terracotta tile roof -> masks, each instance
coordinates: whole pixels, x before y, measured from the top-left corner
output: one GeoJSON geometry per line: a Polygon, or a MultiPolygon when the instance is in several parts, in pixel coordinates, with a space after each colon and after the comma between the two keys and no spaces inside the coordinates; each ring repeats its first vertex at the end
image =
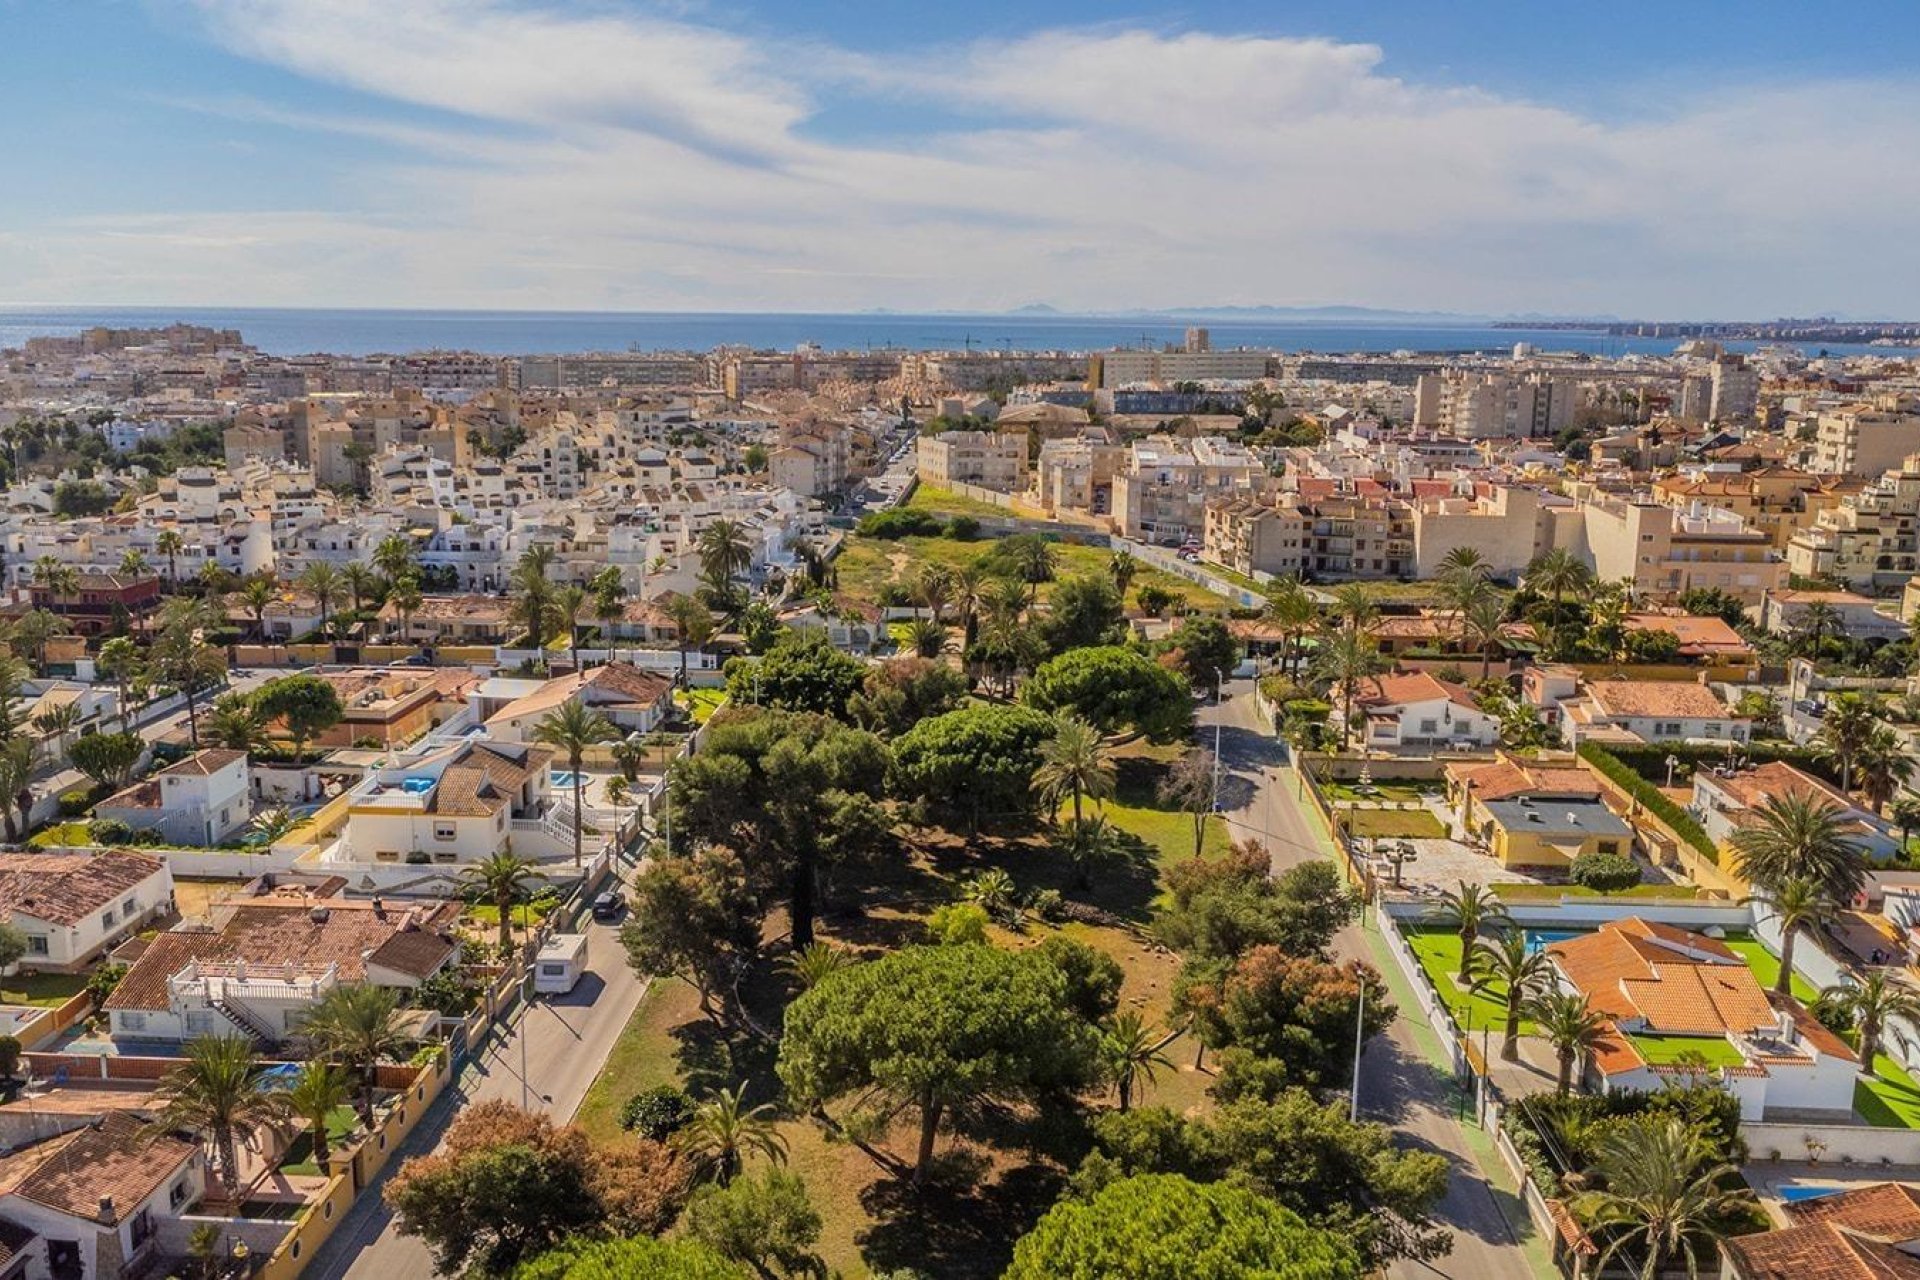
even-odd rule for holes
{"type": "Polygon", "coordinates": [[[1590,683],[1586,690],[1587,696],[1605,717],[1663,717],[1709,719],[1736,719],[1732,711],[1711,690],[1700,684],[1686,682],[1604,680],[1590,683]]]}
{"type": "Polygon", "coordinates": [[[1526,795],[1538,799],[1544,796],[1594,798],[1600,797],[1601,788],[1591,774],[1578,767],[1536,766],[1504,755],[1493,763],[1452,763],[1447,766],[1447,775],[1462,787],[1471,780],[1475,798],[1481,801],[1496,801],[1526,795]]]}
{"type": "Polygon", "coordinates": [[[1744,1280],[1920,1280],[1920,1261],[1897,1247],[1920,1237],[1920,1196],[1911,1188],[1895,1183],[1855,1189],[1783,1206],[1793,1225],[1769,1232],[1730,1238],[1722,1243],[1736,1276],[1744,1280]]]}
{"type": "Polygon", "coordinates": [[[1772,1005],[1747,966],[1715,940],[1633,918],[1603,926],[1593,933],[1550,945],[1547,951],[1573,985],[1586,995],[1596,1010],[1622,1020],[1644,1020],[1651,1032],[1718,1035],[1771,1029],[1777,1022],[1772,1005]]]}
{"type": "Polygon", "coordinates": [[[1477,701],[1471,691],[1464,686],[1441,680],[1427,671],[1390,674],[1365,678],[1356,687],[1354,701],[1357,707],[1363,709],[1397,706],[1429,701],[1446,700],[1469,709],[1478,710],[1477,701]]]}
{"type": "Polygon", "coordinates": [[[184,759],[155,775],[156,777],[175,776],[210,776],[238,761],[247,760],[247,752],[221,748],[208,748],[184,759]]]}
{"type": "Polygon", "coordinates": [[[1717,616],[1673,615],[1658,613],[1629,614],[1624,621],[1625,631],[1665,631],[1673,634],[1680,640],[1680,653],[1690,656],[1751,653],[1751,647],[1724,619],[1717,616]]]}
{"type": "Polygon", "coordinates": [[[462,907],[455,902],[423,901],[404,907],[391,903],[376,911],[371,901],[333,898],[309,903],[298,900],[257,902],[236,906],[219,929],[177,930],[157,936],[131,968],[105,1004],[106,1009],[158,1010],[167,1008],[167,981],[194,960],[241,961],[266,967],[288,964],[319,969],[337,963],[342,982],[365,981],[367,960],[420,979],[432,974],[459,946],[449,933],[462,907]]]}
{"type": "Polygon", "coordinates": [[[122,1222],[198,1153],[198,1144],[174,1136],[150,1134],[142,1122],[124,1111],[109,1112],[98,1124],[83,1128],[58,1150],[41,1157],[37,1167],[23,1175],[12,1193],[68,1216],[109,1226],[122,1222]]]}
{"type": "Polygon", "coordinates": [[[1813,801],[1823,801],[1847,812],[1857,808],[1853,800],[1826,782],[1784,762],[1773,761],[1729,776],[1705,771],[1695,776],[1745,808],[1752,809],[1763,807],[1769,797],[1778,796],[1813,801]]]}
{"type": "Polygon", "coordinates": [[[125,850],[108,850],[92,853],[0,853],[0,915],[20,914],[53,924],[73,925],[110,905],[166,867],[161,858],[125,850]]]}

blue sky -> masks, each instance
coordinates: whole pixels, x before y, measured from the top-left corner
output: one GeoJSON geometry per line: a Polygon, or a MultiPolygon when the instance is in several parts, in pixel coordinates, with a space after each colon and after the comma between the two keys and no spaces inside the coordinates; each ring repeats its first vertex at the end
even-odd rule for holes
{"type": "Polygon", "coordinates": [[[1913,209],[1920,206],[1920,8],[1907,4],[1622,4],[1576,7],[1513,2],[1228,3],[1124,9],[1092,4],[625,3],[616,0],[0,0],[0,112],[13,123],[0,195],[0,303],[815,309],[1348,303],[1430,309],[1712,316],[1912,312],[1920,261],[1913,209]]]}

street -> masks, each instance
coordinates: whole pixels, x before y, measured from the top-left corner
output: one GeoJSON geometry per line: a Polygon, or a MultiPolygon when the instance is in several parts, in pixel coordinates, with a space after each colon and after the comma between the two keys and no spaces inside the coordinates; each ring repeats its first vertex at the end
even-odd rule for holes
{"type": "MultiPolygon", "coordinates": [[[[1406,1143],[1444,1154],[1454,1166],[1449,1186],[1437,1212],[1454,1231],[1454,1252],[1430,1264],[1400,1261],[1387,1271],[1396,1280],[1439,1275],[1462,1280],[1533,1280],[1536,1272],[1519,1240],[1533,1228],[1516,1196],[1495,1187],[1483,1173],[1456,1113],[1458,1104],[1451,1075],[1421,1054],[1415,1039],[1424,1015],[1404,1000],[1388,1032],[1367,1044],[1360,1069],[1360,1108],[1363,1118],[1387,1124],[1406,1143]]],[[[1218,742],[1221,761],[1220,804],[1238,839],[1257,838],[1269,847],[1276,873],[1310,859],[1331,856],[1327,836],[1298,795],[1298,775],[1282,764],[1283,750],[1260,721],[1250,679],[1228,684],[1226,701],[1200,709],[1198,741],[1210,750],[1218,742]]],[[[1341,959],[1359,959],[1385,969],[1385,955],[1376,955],[1362,927],[1355,924],[1335,938],[1335,952],[1341,959]]]]}
{"type": "Polygon", "coordinates": [[[587,923],[589,970],[571,994],[541,998],[527,1012],[500,1026],[463,1065],[454,1084],[435,1101],[430,1119],[412,1134],[371,1185],[360,1194],[338,1230],[317,1253],[306,1274],[316,1280],[429,1280],[435,1273],[429,1251],[417,1238],[400,1236],[380,1192],[408,1157],[425,1154],[436,1146],[464,1102],[502,1099],[519,1105],[522,1100],[521,1052],[524,1037],[530,1106],[564,1122],[572,1118],[644,992],[645,984],[630,968],[615,925],[587,923]]]}

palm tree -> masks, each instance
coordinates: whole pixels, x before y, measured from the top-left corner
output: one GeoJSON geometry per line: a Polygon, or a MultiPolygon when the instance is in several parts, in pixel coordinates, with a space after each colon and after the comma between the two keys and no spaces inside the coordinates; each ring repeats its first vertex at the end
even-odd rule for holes
{"type": "Polygon", "coordinates": [[[129,688],[141,668],[141,656],[139,648],[131,637],[121,636],[107,640],[101,645],[96,660],[96,669],[115,686],[120,721],[123,727],[131,723],[131,709],[129,705],[129,688]]]}
{"type": "Polygon", "coordinates": [[[267,1089],[255,1066],[252,1045],[237,1037],[207,1036],[188,1043],[184,1060],[163,1077],[156,1092],[157,1113],[150,1127],[157,1132],[188,1131],[207,1139],[212,1148],[221,1181],[229,1201],[236,1197],[239,1184],[237,1138],[264,1129],[278,1129],[287,1122],[290,1111],[286,1093],[267,1089]]]}
{"type": "Polygon", "coordinates": [[[753,545],[745,525],[739,521],[719,518],[702,531],[697,541],[697,550],[703,577],[718,589],[723,589],[736,577],[749,569],[753,561],[753,545]]]}
{"type": "Polygon", "coordinates": [[[584,810],[582,796],[582,767],[585,750],[596,744],[616,741],[621,736],[604,714],[576,700],[567,702],[548,714],[534,726],[532,737],[536,743],[553,747],[565,753],[572,776],[573,806],[574,863],[577,868],[582,863],[584,810]]]}
{"type": "Polygon", "coordinates": [[[392,606],[399,620],[402,639],[409,636],[411,619],[421,606],[423,598],[417,578],[409,574],[394,580],[389,592],[388,601],[392,606]]]}
{"type": "Polygon", "coordinates": [[[1015,909],[1017,887],[1011,876],[1003,868],[991,868],[975,876],[964,889],[964,897],[987,911],[989,915],[1001,918],[1009,917],[1015,909]]]}
{"type": "Polygon", "coordinates": [[[275,806],[262,811],[251,819],[248,825],[250,831],[260,837],[261,847],[268,847],[301,824],[299,819],[285,806],[275,806]]]}
{"type": "Polygon", "coordinates": [[[22,822],[26,821],[31,812],[33,796],[31,786],[36,764],[32,742],[25,737],[15,736],[0,743],[0,829],[4,829],[6,841],[11,844],[19,838],[20,828],[16,823],[15,813],[18,809],[22,822]]]}
{"type": "Polygon", "coordinates": [[[1007,546],[1010,561],[1021,582],[1027,584],[1027,602],[1029,606],[1036,600],[1039,585],[1053,580],[1057,573],[1058,553],[1052,544],[1036,535],[1008,539],[1007,546]]]}
{"type": "Polygon", "coordinates": [[[1139,1012],[1130,1009],[1117,1012],[1104,1028],[1104,1046],[1118,1094],[1118,1110],[1127,1112],[1136,1085],[1152,1085],[1160,1068],[1173,1069],[1174,1064],[1165,1056],[1164,1049],[1176,1033],[1164,1033],[1152,1028],[1139,1012]]]}
{"type": "Polygon", "coordinates": [[[1318,608],[1311,594],[1297,578],[1289,575],[1275,580],[1268,585],[1265,614],[1282,634],[1284,666],[1290,674],[1298,670],[1300,642],[1312,628],[1318,615],[1318,608]]]}
{"type": "Polygon", "coordinates": [[[344,585],[338,570],[326,561],[315,561],[302,571],[297,580],[297,585],[313,597],[320,612],[320,632],[329,637],[333,636],[330,625],[333,609],[340,603],[344,590],[344,585]]]}
{"type": "Polygon", "coordinates": [[[1121,550],[1114,553],[1108,561],[1108,570],[1118,595],[1124,597],[1140,568],[1140,562],[1127,551],[1121,550]]]}
{"type": "Polygon", "coordinates": [[[952,575],[946,568],[937,564],[931,564],[924,567],[913,583],[912,594],[916,607],[926,607],[932,621],[937,624],[943,621],[945,610],[952,593],[952,575]]]}
{"type": "Polygon", "coordinates": [[[1488,563],[1482,553],[1476,548],[1462,545],[1452,548],[1441,560],[1438,576],[1450,579],[1473,578],[1483,579],[1489,575],[1488,563]]]}
{"type": "Polygon", "coordinates": [[[1645,1250],[1638,1275],[1641,1280],[1655,1280],[1670,1257],[1684,1256],[1690,1277],[1699,1276],[1699,1244],[1704,1236],[1711,1247],[1714,1224],[1748,1194],[1733,1165],[1712,1162],[1714,1152],[1702,1134],[1677,1116],[1651,1113],[1619,1120],[1604,1128],[1591,1166],[1605,1188],[1585,1194],[1575,1204],[1589,1226],[1626,1228],[1612,1238],[1594,1261],[1592,1274],[1601,1275],[1619,1252],[1631,1244],[1645,1250]]]}
{"type": "Polygon", "coordinates": [[[56,753],[64,755],[68,737],[79,724],[81,717],[80,707],[74,703],[66,703],[37,714],[33,719],[33,727],[44,736],[53,739],[56,753]]]}
{"type": "Polygon", "coordinates": [[[251,755],[265,752],[270,747],[270,733],[267,719],[249,698],[239,694],[227,694],[215,700],[210,710],[207,723],[208,737],[223,748],[245,752],[251,755]]]}
{"type": "Polygon", "coordinates": [[[916,656],[929,659],[938,657],[947,649],[949,641],[948,627],[930,618],[915,617],[906,624],[904,634],[907,646],[916,656]]]}
{"type": "Polygon", "coordinates": [[[1331,616],[1343,625],[1344,629],[1351,633],[1360,633],[1379,615],[1378,603],[1371,590],[1363,583],[1352,582],[1338,587],[1333,594],[1331,616]]]}
{"type": "Polygon", "coordinates": [[[353,1093],[351,1080],[341,1068],[325,1061],[315,1060],[306,1063],[297,1079],[284,1093],[291,1115],[306,1124],[310,1135],[311,1157],[324,1178],[330,1175],[329,1120],[336,1109],[348,1103],[353,1093]]]}
{"type": "Polygon", "coordinates": [[[1880,709],[1877,701],[1859,693],[1844,692],[1834,696],[1829,702],[1814,744],[1833,758],[1840,767],[1842,790],[1851,791],[1854,784],[1853,774],[1856,758],[1879,722],[1880,709]]]}
{"type": "Polygon", "coordinates": [[[484,900],[494,905],[499,914],[498,947],[501,955],[506,956],[511,950],[511,915],[513,906],[531,897],[536,884],[546,880],[532,862],[508,849],[503,848],[465,869],[461,878],[467,884],[469,894],[476,900],[484,900]]]}
{"type": "Polygon", "coordinates": [[[1462,986],[1470,983],[1475,942],[1483,930],[1511,927],[1511,918],[1505,906],[1490,888],[1462,880],[1457,890],[1445,890],[1441,896],[1443,917],[1453,924],[1461,941],[1461,957],[1457,977],[1462,986]]]}
{"type": "Polygon", "coordinates": [[[977,637],[979,618],[984,609],[985,591],[989,578],[977,564],[969,563],[954,571],[950,580],[951,599],[963,634],[962,649],[970,648],[977,637]]]}
{"type": "Polygon", "coordinates": [[[572,666],[577,673],[580,669],[578,641],[579,637],[578,615],[586,608],[587,590],[576,584],[570,584],[560,588],[555,594],[554,605],[557,622],[565,629],[572,666]]]}
{"type": "Polygon", "coordinates": [[[1083,822],[1083,798],[1105,801],[1114,794],[1117,776],[1106,745],[1098,732],[1090,723],[1068,714],[1056,717],[1052,736],[1040,748],[1040,763],[1034,774],[1032,784],[1052,813],[1064,798],[1071,798],[1076,833],[1083,822]]]}
{"type": "Polygon", "coordinates": [[[1777,888],[1792,879],[1809,879],[1821,885],[1830,899],[1842,903],[1853,900],[1865,880],[1864,848],[1847,835],[1840,807],[1814,795],[1770,795],[1730,839],[1734,870],[1754,885],[1777,888]]]}
{"type": "Polygon", "coordinates": [[[687,688],[688,679],[687,660],[690,649],[703,648],[714,633],[714,618],[707,605],[693,595],[674,595],[666,598],[665,609],[675,626],[680,659],[680,685],[687,688]]]}
{"type": "Polygon", "coordinates": [[[1545,954],[1530,947],[1524,931],[1511,927],[1497,935],[1497,939],[1484,937],[1477,940],[1473,953],[1471,990],[1502,1002],[1504,1006],[1504,1029],[1501,1057],[1510,1062],[1518,1059],[1518,1044],[1523,1013],[1529,1000],[1549,989],[1554,981],[1552,965],[1545,954]]]}
{"type": "Polygon", "coordinates": [[[176,529],[167,529],[160,532],[154,540],[155,550],[166,558],[168,583],[171,589],[178,589],[177,563],[176,556],[186,548],[183,536],[176,529]]]}
{"type": "Polygon", "coordinates": [[[1804,607],[1791,624],[1791,641],[1794,652],[1802,656],[1817,656],[1825,639],[1829,636],[1842,634],[1843,619],[1837,610],[1824,602],[1815,602],[1804,607]]]}
{"type": "Polygon", "coordinates": [[[1782,936],[1779,970],[1773,989],[1781,995],[1791,995],[1792,963],[1796,939],[1803,929],[1822,926],[1831,922],[1837,914],[1837,906],[1822,882],[1805,876],[1795,876],[1762,888],[1751,900],[1764,904],[1777,919],[1782,936]]]}
{"type": "Polygon", "coordinates": [[[1858,1049],[1862,1067],[1870,1076],[1877,1075],[1876,1065],[1886,1028],[1895,1018],[1913,1025],[1920,1025],[1920,993],[1903,981],[1894,971],[1872,967],[1847,984],[1828,988],[1822,995],[1828,1002],[1852,1017],[1858,1032],[1858,1049]]]}
{"type": "Polygon", "coordinates": [[[359,1113],[364,1127],[371,1133],[374,1126],[373,1102],[378,1064],[404,1057],[412,1041],[402,1030],[398,995],[393,989],[362,983],[337,985],[313,1005],[300,1030],[321,1054],[335,1060],[360,1079],[359,1113]]]}
{"type": "Polygon", "coordinates": [[[413,544],[404,535],[390,534],[383,538],[374,548],[371,559],[374,566],[390,583],[398,582],[401,578],[413,575],[415,562],[413,544]]]}
{"type": "Polygon", "coordinates": [[[816,941],[783,957],[781,967],[798,982],[802,990],[810,990],[826,978],[856,963],[853,953],[822,941],[816,941]]]}
{"type": "Polygon", "coordinates": [[[1364,631],[1342,628],[1322,640],[1313,657],[1321,677],[1338,688],[1341,697],[1343,746],[1350,742],[1353,732],[1353,703],[1362,681],[1379,670],[1381,663],[1375,638],[1364,631]]]}
{"type": "Polygon", "coordinates": [[[1591,580],[1591,569],[1565,549],[1556,547],[1542,555],[1531,564],[1525,574],[1525,583],[1535,591],[1549,594],[1554,602],[1556,623],[1566,594],[1583,589],[1591,580]]]}
{"type": "Polygon", "coordinates": [[[15,622],[12,631],[12,643],[24,651],[33,654],[35,674],[44,672],[47,664],[47,645],[52,638],[61,632],[61,623],[53,614],[41,609],[31,609],[15,622]]]}
{"type": "Polygon", "coordinates": [[[119,570],[121,574],[137,578],[145,575],[149,567],[145,553],[136,548],[131,548],[124,552],[119,565],[119,570]]]}
{"type": "Polygon", "coordinates": [[[240,592],[241,601],[253,619],[256,638],[265,639],[264,613],[279,597],[279,586],[270,576],[260,575],[248,579],[242,586],[240,592]]]}
{"type": "Polygon", "coordinates": [[[535,545],[527,548],[522,554],[510,576],[510,587],[515,594],[514,609],[515,618],[525,626],[531,648],[537,652],[544,650],[552,617],[554,584],[548,576],[557,554],[549,545],[535,545]]]}
{"type": "Polygon", "coordinates": [[[357,614],[363,611],[365,600],[377,590],[380,584],[378,576],[370,566],[356,561],[348,563],[340,574],[343,586],[349,596],[353,612],[357,614]]]}
{"type": "Polygon", "coordinates": [[[1854,762],[1865,797],[1876,814],[1884,812],[1887,803],[1913,772],[1914,762],[1900,733],[1887,723],[1875,722],[1855,752],[1854,762]]]}
{"type": "Polygon", "coordinates": [[[788,1143],[776,1128],[771,1103],[748,1108],[743,1105],[743,1090],[720,1089],[706,1102],[697,1107],[686,1125],[673,1136],[674,1147],[688,1160],[696,1178],[725,1185],[741,1172],[747,1156],[758,1153],[777,1165],[786,1163],[788,1143]]]}
{"type": "Polygon", "coordinates": [[[62,605],[67,598],[77,593],[79,578],[76,570],[49,555],[43,555],[34,564],[34,580],[48,592],[57,613],[63,613],[62,605]]]}
{"type": "Polygon", "coordinates": [[[1575,993],[1555,991],[1535,996],[1526,1007],[1527,1016],[1534,1022],[1537,1032],[1553,1046],[1558,1061],[1557,1092],[1564,1096],[1569,1092],[1575,1067],[1579,1058],[1593,1050],[1606,1036],[1612,1024],[1606,1016],[1591,1008],[1586,997],[1575,993]]]}
{"type": "Polygon", "coordinates": [[[1506,607],[1505,602],[1493,591],[1483,591],[1467,602],[1461,614],[1463,635],[1470,647],[1478,650],[1482,660],[1481,678],[1483,682],[1489,678],[1491,652],[1503,641],[1506,607]]]}

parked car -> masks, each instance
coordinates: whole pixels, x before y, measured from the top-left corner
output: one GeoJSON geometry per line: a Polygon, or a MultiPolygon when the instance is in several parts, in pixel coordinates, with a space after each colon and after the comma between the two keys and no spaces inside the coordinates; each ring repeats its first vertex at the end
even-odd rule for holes
{"type": "Polygon", "coordinates": [[[621,894],[616,891],[605,891],[596,896],[591,903],[591,912],[594,919],[600,921],[610,921],[618,918],[626,905],[621,894]]]}

